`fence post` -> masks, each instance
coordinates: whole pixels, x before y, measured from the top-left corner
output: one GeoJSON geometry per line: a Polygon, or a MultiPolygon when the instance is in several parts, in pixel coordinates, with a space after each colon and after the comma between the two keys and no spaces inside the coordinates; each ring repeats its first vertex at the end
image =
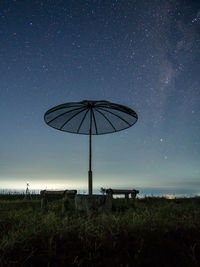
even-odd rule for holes
{"type": "Polygon", "coordinates": [[[41,209],[46,210],[47,204],[47,200],[45,196],[46,195],[43,195],[41,201],[41,209]]]}
{"type": "Polygon", "coordinates": [[[106,198],[106,205],[105,206],[106,210],[111,211],[112,209],[112,196],[113,194],[112,189],[108,189],[107,191],[106,189],[106,195],[107,193],[106,198]]]}

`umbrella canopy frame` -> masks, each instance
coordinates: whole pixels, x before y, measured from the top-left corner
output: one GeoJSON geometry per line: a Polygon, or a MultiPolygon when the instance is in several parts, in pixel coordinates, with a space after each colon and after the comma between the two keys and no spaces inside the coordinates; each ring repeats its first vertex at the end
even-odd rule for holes
{"type": "Polygon", "coordinates": [[[55,129],[71,133],[82,134],[89,135],[89,160],[88,183],[88,191],[89,195],[92,195],[92,175],[92,135],[99,135],[111,133],[120,131],[128,128],[135,124],[138,120],[138,116],[136,112],[128,107],[118,104],[113,103],[103,100],[98,101],[90,100],[84,100],[80,102],[71,102],[59,105],[48,110],[44,115],[44,119],[47,124],[55,129]],[[80,113],[82,117],[80,121],[71,131],[70,124],[73,118],[80,116],[80,113]],[[99,120],[104,119],[104,126],[98,124],[99,120]],[[120,122],[119,123],[115,123],[111,121],[111,117],[120,122]],[[83,128],[84,123],[88,126],[83,128]],[[87,121],[87,123],[84,122],[87,121]]]}

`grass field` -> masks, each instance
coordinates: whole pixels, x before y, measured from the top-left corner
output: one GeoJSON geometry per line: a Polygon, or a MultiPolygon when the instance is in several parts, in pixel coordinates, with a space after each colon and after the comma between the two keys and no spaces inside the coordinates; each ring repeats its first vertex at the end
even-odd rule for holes
{"type": "Polygon", "coordinates": [[[40,201],[37,196],[31,200],[16,199],[14,200],[4,200],[0,196],[0,266],[160,266],[200,266],[200,198],[180,199],[169,200],[164,198],[152,198],[136,199],[135,208],[126,208],[121,199],[114,200],[115,211],[106,213],[92,214],[81,213],[74,210],[73,203],[70,207],[68,212],[61,214],[61,201],[55,201],[50,203],[45,211],[41,210],[40,205],[40,201]]]}

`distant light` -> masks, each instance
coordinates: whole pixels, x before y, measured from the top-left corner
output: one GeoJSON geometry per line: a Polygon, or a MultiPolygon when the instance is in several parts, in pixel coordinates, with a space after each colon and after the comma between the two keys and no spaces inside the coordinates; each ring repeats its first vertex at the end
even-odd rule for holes
{"type": "Polygon", "coordinates": [[[166,199],[175,199],[175,196],[173,195],[166,195],[166,199]]]}
{"type": "Polygon", "coordinates": [[[28,24],[33,25],[33,23],[31,22],[28,24]]]}

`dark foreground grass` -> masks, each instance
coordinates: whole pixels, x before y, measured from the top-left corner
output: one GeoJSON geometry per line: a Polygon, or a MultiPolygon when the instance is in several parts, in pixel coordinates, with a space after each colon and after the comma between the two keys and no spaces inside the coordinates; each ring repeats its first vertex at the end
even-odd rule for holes
{"type": "Polygon", "coordinates": [[[40,211],[40,200],[26,201],[19,200],[11,201],[0,201],[0,266],[160,266],[200,266],[200,198],[195,198],[191,199],[169,200],[162,198],[147,198],[136,200],[136,204],[134,209],[126,209],[120,200],[115,200],[115,211],[110,213],[90,214],[79,213],[73,210],[73,206],[71,206],[70,211],[64,214],[61,213],[61,203],[58,201],[51,203],[46,211],[40,211]]]}

